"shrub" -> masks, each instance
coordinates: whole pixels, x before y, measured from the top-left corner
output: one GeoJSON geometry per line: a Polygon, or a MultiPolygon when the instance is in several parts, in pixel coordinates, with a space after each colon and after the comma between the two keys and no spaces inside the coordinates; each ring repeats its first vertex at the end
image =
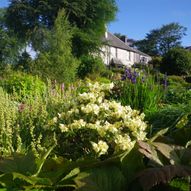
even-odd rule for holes
{"type": "Polygon", "coordinates": [[[161,69],[161,72],[165,73],[165,72],[169,74],[167,75],[189,75],[191,72],[191,53],[188,51],[184,49],[179,48],[176,48],[172,49],[163,56],[165,57],[163,57],[160,69],[161,69]]]}
{"type": "Polygon", "coordinates": [[[17,72],[11,72],[7,77],[0,80],[0,85],[10,94],[16,93],[20,98],[30,97],[38,94],[40,95],[44,95],[46,91],[46,86],[37,76],[33,76],[25,73],[17,72]]]}
{"type": "Polygon", "coordinates": [[[184,80],[183,77],[179,76],[172,75],[174,76],[168,76],[168,86],[165,97],[165,102],[169,104],[179,104],[177,103],[184,104],[188,104],[191,100],[191,89],[190,91],[191,85],[184,80]]]}
{"type": "Polygon", "coordinates": [[[169,87],[165,97],[165,102],[169,104],[189,104],[187,103],[191,102],[191,89],[187,89],[183,87],[178,87],[178,86],[173,88],[169,87]]]}
{"type": "Polygon", "coordinates": [[[81,63],[79,67],[78,68],[78,76],[83,79],[86,77],[93,78],[95,78],[100,75],[106,71],[106,68],[101,58],[99,57],[94,56],[90,55],[84,55],[86,56],[82,56],[80,60],[81,60],[81,63]]]}
{"type": "Polygon", "coordinates": [[[154,69],[158,69],[156,70],[160,69],[160,66],[162,62],[162,57],[158,57],[160,56],[156,57],[153,57],[151,61],[149,61],[149,66],[150,64],[153,68],[154,69]]]}
{"type": "Polygon", "coordinates": [[[183,77],[174,75],[170,75],[172,76],[168,76],[168,82],[170,86],[177,86],[188,87],[189,85],[184,79],[183,77]]]}
{"type": "Polygon", "coordinates": [[[101,84],[97,83],[88,83],[83,92],[79,93],[75,101],[75,105],[71,103],[71,106],[68,112],[64,112],[60,113],[52,119],[49,123],[49,128],[57,132],[57,138],[58,144],[57,149],[57,153],[62,155],[68,158],[76,159],[89,156],[94,157],[98,157],[102,156],[102,155],[106,157],[110,156],[114,153],[122,151],[130,151],[133,147],[137,139],[138,140],[144,140],[146,137],[146,130],[147,124],[143,121],[144,117],[144,114],[140,114],[137,110],[132,110],[130,106],[123,106],[119,103],[115,101],[111,101],[106,98],[111,90],[114,84],[101,84]]]}

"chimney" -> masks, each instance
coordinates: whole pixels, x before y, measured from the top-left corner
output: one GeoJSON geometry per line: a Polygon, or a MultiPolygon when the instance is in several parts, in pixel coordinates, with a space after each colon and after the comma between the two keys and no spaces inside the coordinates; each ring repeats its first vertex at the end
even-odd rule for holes
{"type": "Polygon", "coordinates": [[[105,37],[107,40],[108,36],[108,31],[107,33],[108,29],[107,31],[107,25],[105,23],[105,37]]]}
{"type": "Polygon", "coordinates": [[[108,33],[109,32],[105,31],[105,36],[106,40],[108,37],[108,33]]]}
{"type": "Polygon", "coordinates": [[[128,44],[128,39],[126,35],[125,37],[125,44],[129,45],[128,44]]]}

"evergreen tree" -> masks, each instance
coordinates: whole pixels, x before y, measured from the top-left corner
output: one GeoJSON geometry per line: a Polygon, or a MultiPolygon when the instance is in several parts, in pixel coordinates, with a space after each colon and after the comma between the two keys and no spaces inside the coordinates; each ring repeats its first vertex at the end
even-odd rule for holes
{"type": "Polygon", "coordinates": [[[71,47],[72,29],[65,15],[65,11],[60,11],[56,20],[53,28],[51,31],[47,31],[47,35],[46,44],[47,44],[46,49],[45,49],[39,53],[38,57],[35,64],[34,69],[37,73],[45,79],[48,78],[54,80],[56,80],[61,83],[63,82],[68,83],[74,81],[78,65],[78,61],[73,56],[71,52],[71,47]]]}

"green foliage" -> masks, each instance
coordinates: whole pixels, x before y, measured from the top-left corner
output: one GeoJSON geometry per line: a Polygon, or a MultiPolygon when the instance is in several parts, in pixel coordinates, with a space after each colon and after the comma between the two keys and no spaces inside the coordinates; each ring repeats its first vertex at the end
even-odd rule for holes
{"type": "Polygon", "coordinates": [[[25,50],[18,58],[18,63],[14,65],[14,69],[17,70],[19,70],[27,73],[31,73],[32,71],[32,65],[33,61],[30,55],[25,50]]]}
{"type": "Polygon", "coordinates": [[[177,23],[169,23],[171,24],[164,25],[160,28],[151,30],[150,33],[147,34],[145,39],[135,42],[135,46],[140,50],[152,56],[163,55],[168,52],[171,48],[175,47],[179,47],[181,43],[181,39],[185,34],[186,28],[177,23]]]}
{"type": "Polygon", "coordinates": [[[150,112],[158,109],[158,105],[161,101],[164,94],[164,91],[162,87],[159,82],[155,82],[155,80],[153,76],[149,75],[147,75],[131,71],[130,72],[127,76],[127,78],[127,79],[123,81],[119,81],[116,85],[113,91],[114,91],[113,95],[115,96],[115,99],[119,100],[122,104],[123,105],[129,105],[133,108],[146,112],[150,112]],[[129,75],[131,75],[132,73],[132,76],[128,76],[129,75]]]}
{"type": "Polygon", "coordinates": [[[5,23],[5,19],[4,16],[6,12],[6,9],[2,9],[0,8],[0,44],[0,69],[3,70],[7,63],[8,64],[14,64],[18,61],[17,60],[19,54],[20,48],[21,43],[18,40],[16,36],[11,30],[7,30],[7,27],[5,23]]]}
{"type": "Polygon", "coordinates": [[[190,189],[190,183],[189,178],[185,179],[187,178],[175,178],[177,179],[173,179],[170,183],[170,186],[173,188],[175,188],[179,190],[180,191],[189,191],[190,189]]]}
{"type": "Polygon", "coordinates": [[[48,149],[48,151],[37,158],[31,153],[24,155],[19,155],[15,154],[10,158],[1,160],[0,165],[0,184],[3,188],[7,188],[9,190],[31,190],[35,189],[56,190],[59,188],[63,188],[65,187],[69,188],[71,187],[75,187],[74,181],[70,181],[80,172],[77,168],[74,168],[74,166],[71,162],[61,159],[57,159],[49,160],[47,159],[53,149],[56,146],[54,145],[48,149]],[[52,164],[54,164],[54,169],[50,169],[52,164]]]}
{"type": "Polygon", "coordinates": [[[169,75],[189,75],[191,72],[191,54],[188,50],[177,48],[173,48],[175,49],[172,49],[164,55],[164,56],[162,60],[161,68],[160,68],[163,73],[165,73],[165,72],[169,75]]]}
{"type": "Polygon", "coordinates": [[[47,98],[45,97],[43,98],[37,95],[36,94],[35,99],[31,98],[26,99],[24,103],[19,103],[18,107],[19,111],[19,115],[18,115],[16,123],[19,128],[19,131],[21,142],[20,148],[21,152],[25,152],[29,150],[31,150],[38,156],[39,152],[45,151],[47,147],[51,144],[52,144],[53,139],[53,135],[46,134],[46,129],[44,128],[47,122],[49,114],[48,115],[47,108],[47,103],[46,105],[47,98]]]}
{"type": "Polygon", "coordinates": [[[71,33],[72,31],[69,22],[68,22],[64,11],[60,11],[57,18],[55,21],[54,27],[52,31],[48,32],[48,36],[46,49],[40,53],[36,61],[34,68],[38,74],[44,78],[45,80],[48,78],[52,80],[56,80],[61,83],[63,82],[68,83],[69,83],[75,80],[76,70],[78,65],[78,61],[72,56],[71,49],[71,37],[72,37],[71,33]]]}
{"type": "Polygon", "coordinates": [[[151,61],[148,63],[152,65],[153,69],[158,69],[159,71],[160,67],[160,66],[162,62],[162,57],[158,57],[160,56],[156,57],[157,56],[154,57],[153,57],[151,61]]]}
{"type": "Polygon", "coordinates": [[[105,72],[106,68],[101,58],[89,55],[90,56],[82,56],[80,60],[81,60],[81,63],[78,68],[78,76],[83,79],[86,77],[88,77],[92,79],[100,75],[104,72],[105,72]]]}
{"type": "Polygon", "coordinates": [[[166,94],[165,98],[165,102],[168,104],[189,104],[191,101],[191,90],[189,90],[185,88],[182,87],[170,88],[170,86],[166,94]]]}
{"type": "Polygon", "coordinates": [[[191,85],[185,81],[183,77],[173,75],[175,76],[168,76],[168,86],[165,97],[165,103],[170,104],[189,104],[189,103],[191,100],[191,90],[190,92],[191,85]]]}
{"type": "Polygon", "coordinates": [[[88,191],[92,190],[97,191],[118,191],[116,190],[124,191],[125,189],[125,178],[120,169],[114,166],[110,166],[106,167],[102,167],[91,169],[87,171],[84,172],[75,179],[76,184],[77,182],[77,187],[76,191],[88,191]],[[81,179],[80,176],[81,176],[83,177],[81,179]]]}
{"type": "Polygon", "coordinates": [[[179,87],[185,88],[189,88],[190,86],[190,84],[185,81],[183,77],[174,75],[170,75],[169,77],[168,75],[168,84],[170,87],[174,87],[181,88],[179,87]]]}
{"type": "Polygon", "coordinates": [[[5,78],[1,79],[0,84],[9,94],[17,94],[20,96],[21,100],[22,98],[31,97],[35,95],[44,95],[46,92],[46,85],[36,76],[34,76],[19,72],[10,72],[8,76],[4,76],[4,77],[5,78]]]}
{"type": "Polygon", "coordinates": [[[12,101],[11,100],[7,93],[4,92],[2,88],[0,88],[0,154],[1,156],[8,155],[16,150],[17,150],[18,144],[19,144],[19,140],[18,127],[15,127],[15,124],[17,116],[17,108],[16,104],[12,101]]]}
{"type": "Polygon", "coordinates": [[[117,9],[116,4],[114,0],[101,0],[97,1],[93,0],[75,0],[71,2],[70,0],[61,0],[57,1],[47,0],[37,1],[31,0],[17,1],[11,0],[10,5],[8,8],[6,16],[6,21],[9,27],[17,34],[19,34],[20,38],[26,40],[31,39],[31,35],[39,35],[35,32],[42,29],[40,28],[52,29],[59,11],[63,9],[65,10],[68,20],[72,26],[76,26],[75,33],[73,37],[73,53],[78,56],[86,54],[90,52],[95,52],[101,44],[101,38],[104,33],[106,24],[114,19],[117,9]]]}

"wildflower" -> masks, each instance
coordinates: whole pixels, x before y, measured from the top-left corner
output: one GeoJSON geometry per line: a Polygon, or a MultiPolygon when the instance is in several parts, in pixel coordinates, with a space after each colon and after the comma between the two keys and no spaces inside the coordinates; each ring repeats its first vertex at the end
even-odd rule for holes
{"type": "Polygon", "coordinates": [[[21,112],[23,112],[26,106],[25,104],[21,103],[18,107],[18,111],[21,112]]]}
{"type": "Polygon", "coordinates": [[[65,88],[65,84],[63,82],[61,85],[61,91],[63,92],[65,88]]]}

